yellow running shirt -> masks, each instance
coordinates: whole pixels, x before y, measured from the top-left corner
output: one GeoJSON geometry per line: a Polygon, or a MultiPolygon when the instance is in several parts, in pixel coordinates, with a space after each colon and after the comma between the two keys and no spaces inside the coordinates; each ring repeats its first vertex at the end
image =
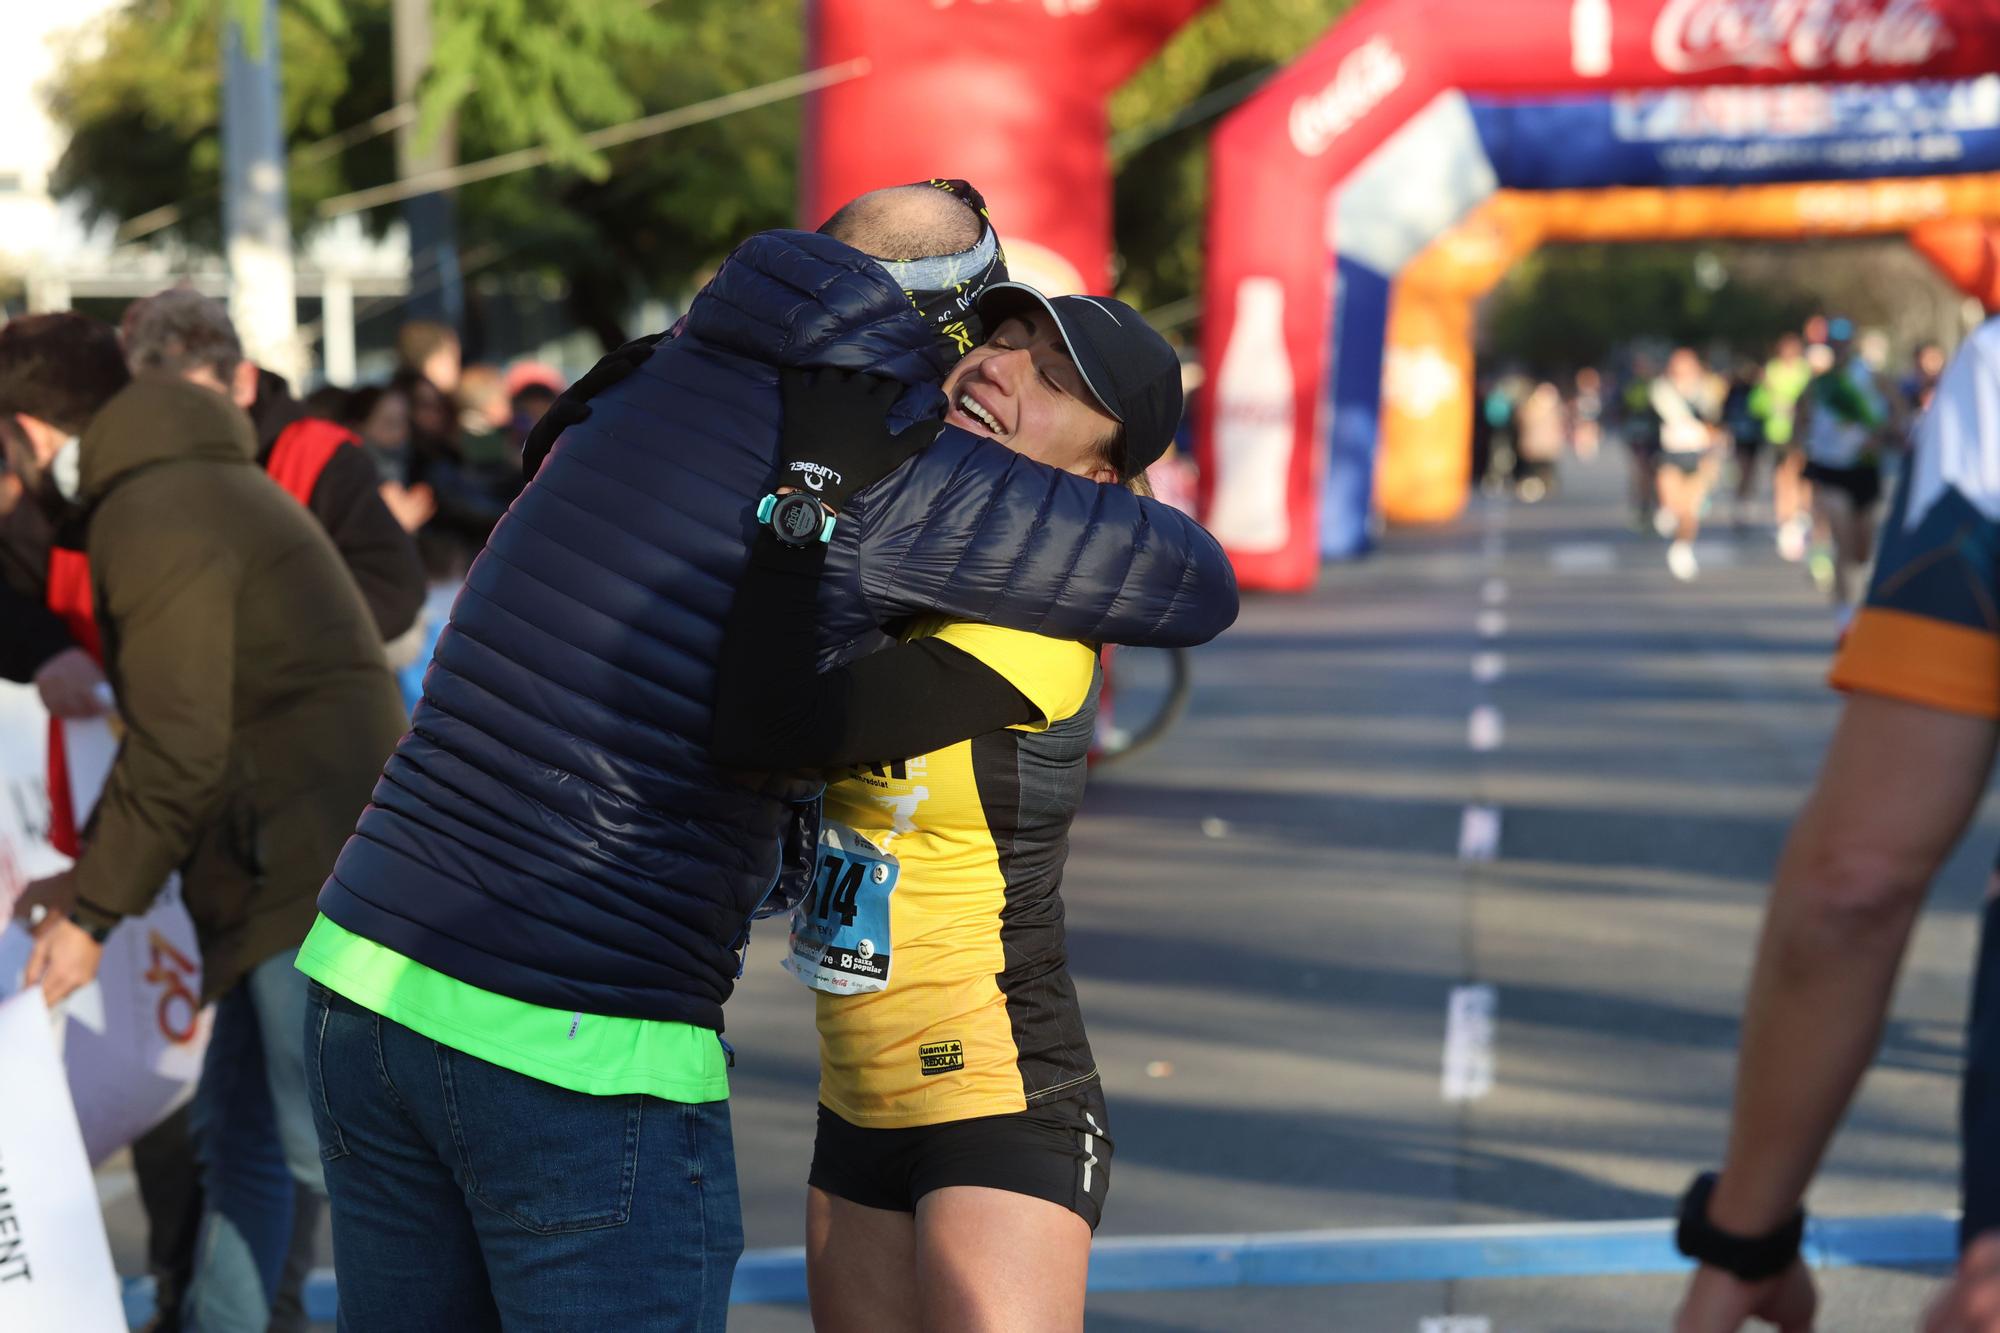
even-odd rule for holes
{"type": "Polygon", "coordinates": [[[1060,885],[1070,826],[1082,797],[1098,685],[1096,653],[1087,645],[983,625],[930,619],[914,624],[904,641],[934,636],[970,655],[1006,679],[1042,714],[1040,721],[974,738],[916,758],[861,767],[832,777],[825,794],[825,817],[848,825],[897,858],[902,870],[889,900],[893,958],[887,989],[867,995],[816,995],[822,1071],[820,1101],[841,1118],[864,1128],[900,1128],[1011,1113],[1063,1094],[1097,1076],[1066,965],[1060,885]]]}

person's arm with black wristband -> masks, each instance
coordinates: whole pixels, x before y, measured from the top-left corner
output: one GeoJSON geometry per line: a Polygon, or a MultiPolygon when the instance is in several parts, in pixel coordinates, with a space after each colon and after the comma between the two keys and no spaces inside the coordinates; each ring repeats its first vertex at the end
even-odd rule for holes
{"type": "Polygon", "coordinates": [[[931,431],[922,426],[892,437],[882,423],[903,386],[860,376],[786,374],[784,381],[785,425],[781,470],[773,495],[788,491],[790,525],[775,499],[761,504],[759,530],[726,624],[718,670],[711,754],[724,768],[752,770],[813,769],[910,756],[1040,718],[1038,708],[1003,676],[961,649],[942,642],[920,641],[883,651],[823,674],[815,669],[819,579],[826,560],[826,517],[837,523],[846,498],[897,467],[931,431]],[[817,492],[793,491],[783,482],[810,476],[822,484],[817,492]]]}
{"type": "MultiPolygon", "coordinates": [[[[2000,419],[1991,389],[2000,373],[2000,327],[1969,338],[1941,384],[1879,555],[1872,588],[1835,656],[1830,682],[1849,694],[1812,790],[1792,827],[1774,876],[1745,1003],[1726,1153],[1718,1176],[1698,1178],[1682,1202],[1681,1250],[1700,1265],[1690,1277],[1673,1327],[1676,1333],[1736,1333],[1756,1318],[1795,1333],[1812,1328],[1818,1299],[1798,1247],[1802,1200],[1878,1048],[1891,1010],[1898,974],[1930,884],[1979,810],[2000,744],[2000,633],[1987,616],[1956,611],[1961,604],[1991,605],[2000,588],[1990,507],[1992,463],[2000,457],[2000,419]],[[1968,459],[1954,473],[1945,458],[1968,459]]],[[[1801,399],[1795,442],[1804,444],[1816,410],[1812,391],[1801,399]]],[[[1966,1213],[1972,1219],[1982,1210],[1969,1170],[1966,1213]]],[[[1969,1063],[1978,1066],[1980,1043],[1975,1031],[1969,1063]]]]}

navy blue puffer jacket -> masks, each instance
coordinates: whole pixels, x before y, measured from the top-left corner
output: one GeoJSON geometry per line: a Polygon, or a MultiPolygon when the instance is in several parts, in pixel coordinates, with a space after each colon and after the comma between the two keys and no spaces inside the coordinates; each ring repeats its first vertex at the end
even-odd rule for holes
{"type": "MultiPolygon", "coordinates": [[[[425,678],[425,696],[319,900],[330,919],[451,977],[535,1004],[590,1013],[683,1021],[719,1030],[749,918],[777,880],[782,844],[818,788],[795,778],[725,775],[707,761],[714,673],[723,624],[754,533],[753,507],[775,469],[779,429],[778,365],[865,368],[912,384],[898,411],[936,411],[948,355],[877,264],[816,233],[773,232],[746,241],[695,303],[682,330],[632,375],[595,399],[592,418],[566,432],[472,567],[425,678]]],[[[1129,643],[1188,644],[1212,638],[1235,618],[1237,591],[1223,552],[1198,525],[1166,507],[1029,462],[995,443],[952,431],[849,506],[826,576],[824,659],[837,662],[878,645],[882,623],[933,611],[1067,637],[1129,643]]]]}

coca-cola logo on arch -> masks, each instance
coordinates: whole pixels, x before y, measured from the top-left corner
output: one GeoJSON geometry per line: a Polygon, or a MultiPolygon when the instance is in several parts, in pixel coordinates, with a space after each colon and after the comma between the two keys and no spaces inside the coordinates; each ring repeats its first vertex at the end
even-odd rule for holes
{"type": "Polygon", "coordinates": [[[1404,61],[1386,36],[1376,36],[1344,56],[1331,81],[1317,93],[1295,100],[1287,120],[1292,144],[1301,154],[1311,157],[1324,153],[1333,142],[1401,85],[1408,71],[1404,61]]]}
{"type": "Polygon", "coordinates": [[[1668,0],[1655,24],[1652,45],[1654,57],[1667,72],[1686,74],[1731,67],[1809,71],[1866,67],[1907,68],[1925,64],[1952,46],[1952,29],[1929,0],[1668,0]]]}

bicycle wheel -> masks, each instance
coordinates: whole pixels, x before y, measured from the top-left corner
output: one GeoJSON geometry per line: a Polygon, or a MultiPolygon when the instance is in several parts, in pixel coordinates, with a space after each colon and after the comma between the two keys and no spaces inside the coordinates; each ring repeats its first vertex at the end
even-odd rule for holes
{"type": "Polygon", "coordinates": [[[1105,650],[1104,684],[1100,696],[1097,742],[1092,755],[1093,763],[1108,764],[1122,760],[1156,742],[1172,728],[1186,710],[1192,690],[1191,654],[1184,648],[1158,649],[1119,647],[1105,650]]]}

